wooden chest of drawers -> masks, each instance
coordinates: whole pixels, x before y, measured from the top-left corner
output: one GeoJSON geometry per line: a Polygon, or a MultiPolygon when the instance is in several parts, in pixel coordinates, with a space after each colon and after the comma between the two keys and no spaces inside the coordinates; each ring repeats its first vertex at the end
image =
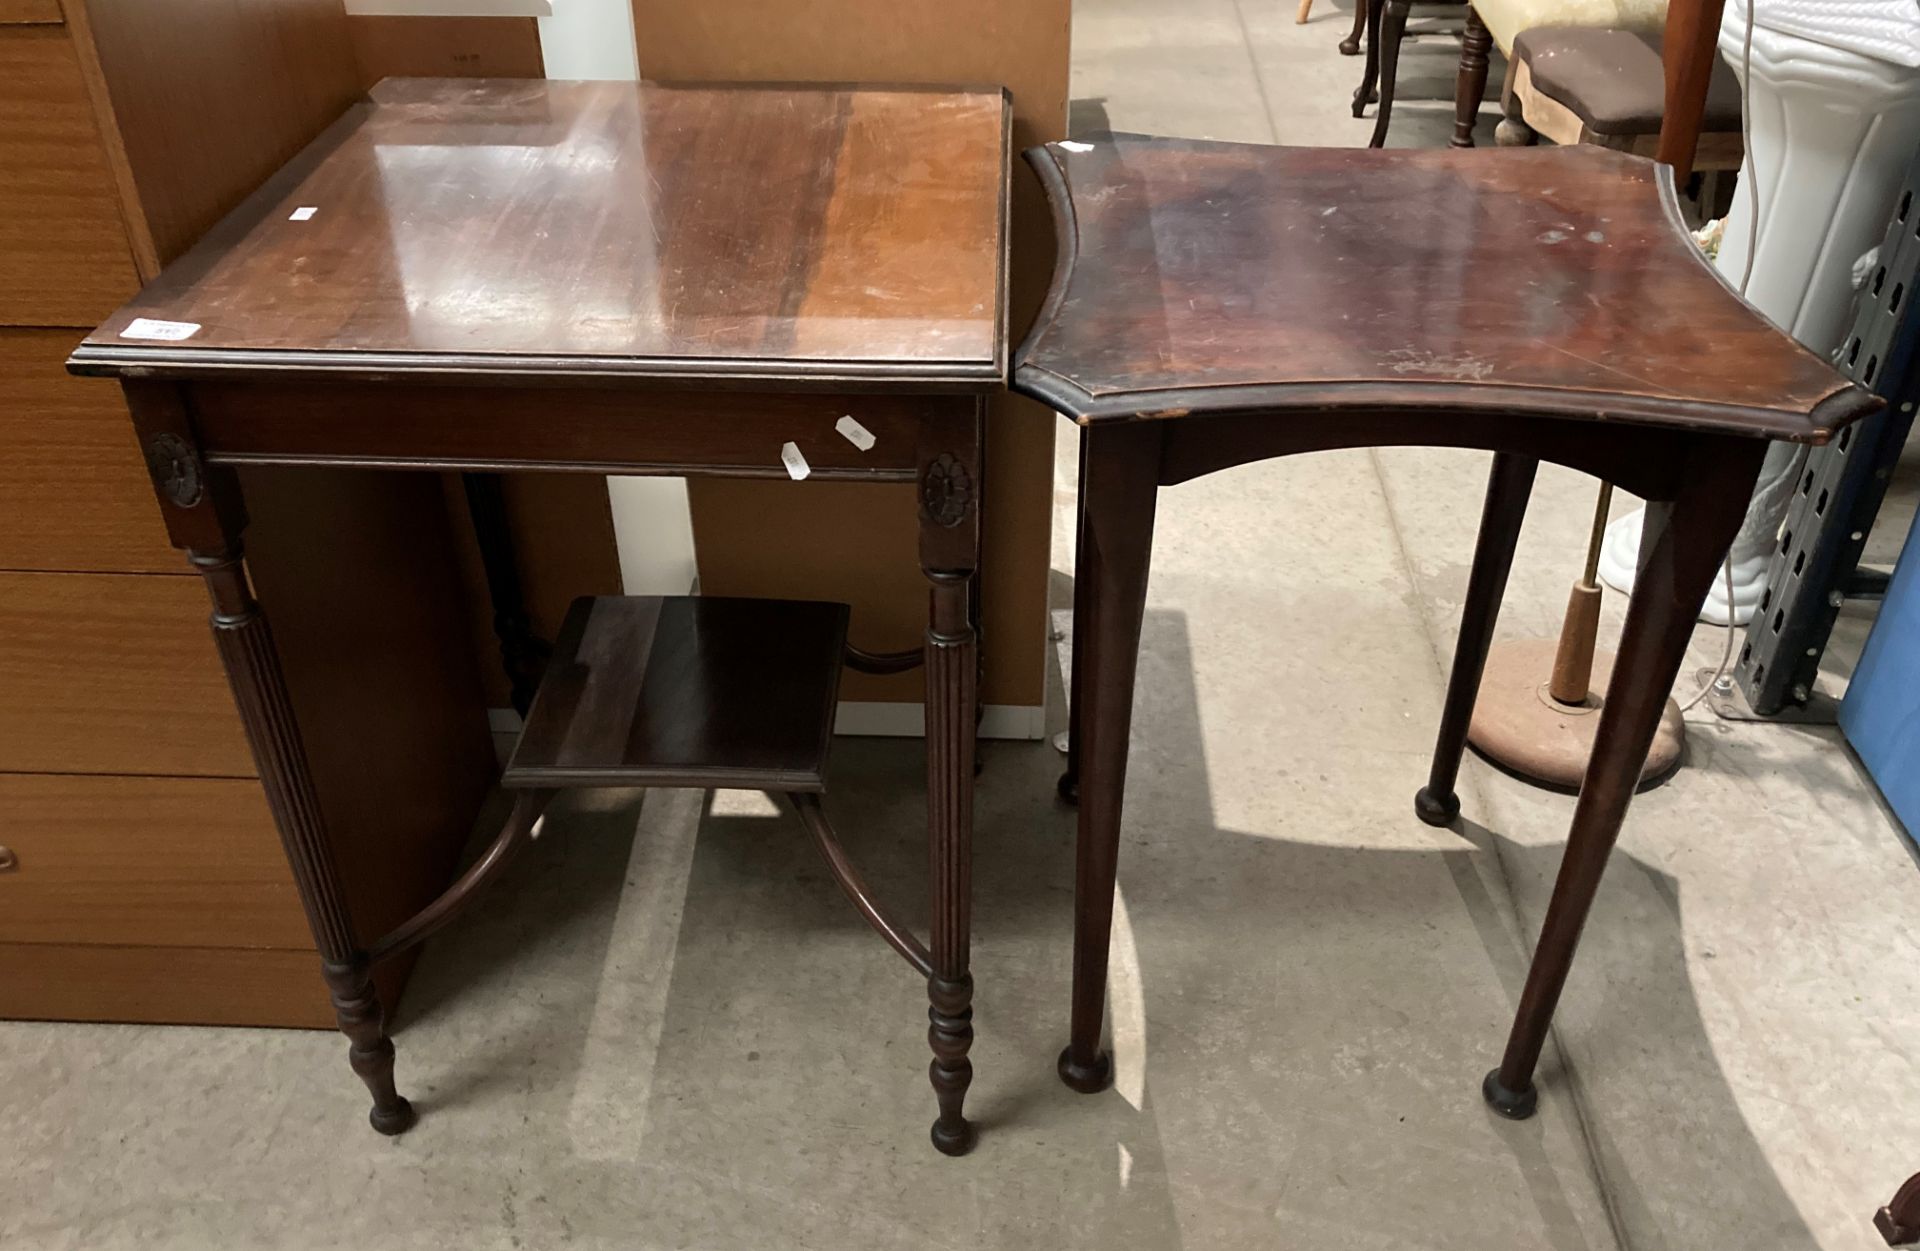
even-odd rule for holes
{"type": "MultiPolygon", "coordinates": [[[[166,540],[117,386],[65,375],[70,347],[349,104],[362,86],[339,0],[263,0],[215,7],[189,0],[0,0],[0,440],[8,477],[0,492],[0,982],[0,1016],[333,1026],[308,932],[209,633],[205,592],[166,540]]],[[[446,883],[493,771],[461,564],[438,481],[332,475],[275,484],[276,515],[256,517],[249,566],[281,631],[298,718],[353,753],[315,764],[325,817],[346,839],[356,925],[377,934],[446,883]],[[301,630],[315,595],[382,602],[376,626],[359,636],[301,630]]]]}

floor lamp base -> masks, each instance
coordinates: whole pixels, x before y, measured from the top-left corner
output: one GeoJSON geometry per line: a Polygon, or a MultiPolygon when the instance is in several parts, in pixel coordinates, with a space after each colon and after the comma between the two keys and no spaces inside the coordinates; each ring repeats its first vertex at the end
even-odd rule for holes
{"type": "MultiPolygon", "coordinates": [[[[1496,644],[1489,653],[1468,736],[1470,745],[1494,764],[1526,780],[1565,790],[1578,790],[1586,770],[1614,657],[1611,652],[1595,652],[1588,700],[1581,706],[1563,704],[1551,698],[1548,689],[1557,647],[1553,640],[1529,640],[1496,644]]],[[[1685,728],[1677,705],[1669,699],[1641,776],[1642,784],[1663,776],[1679,766],[1685,728]]]]}

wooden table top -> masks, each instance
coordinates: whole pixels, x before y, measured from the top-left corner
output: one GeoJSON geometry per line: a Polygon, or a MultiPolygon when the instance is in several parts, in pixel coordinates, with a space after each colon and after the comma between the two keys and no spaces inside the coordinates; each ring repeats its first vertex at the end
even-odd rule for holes
{"type": "Polygon", "coordinates": [[[1813,442],[1878,403],[1745,304],[1718,276],[1683,231],[1667,171],[1649,161],[1589,146],[1481,151],[1290,148],[1118,135],[1083,145],[1051,145],[1027,154],[1047,185],[1062,246],[1049,304],[1016,356],[1016,385],[1082,421],[1245,408],[1480,408],[1572,418],[1621,420],[1813,442]]]}
{"type": "Polygon", "coordinates": [[[852,382],[980,391],[1002,379],[1008,103],[1000,89],[716,87],[502,80],[388,79],[87,340],[72,360],[77,371],[122,375],[406,373],[700,379],[804,386],[852,382]]]}

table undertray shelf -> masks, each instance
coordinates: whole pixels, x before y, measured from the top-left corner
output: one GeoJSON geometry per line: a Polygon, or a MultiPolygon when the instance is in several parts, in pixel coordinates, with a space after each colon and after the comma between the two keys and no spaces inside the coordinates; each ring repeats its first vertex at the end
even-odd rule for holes
{"type": "Polygon", "coordinates": [[[572,603],[502,780],[511,789],[628,786],[712,787],[812,793],[822,792],[850,612],[842,603],[669,595],[665,597],[583,597],[572,603]]]}

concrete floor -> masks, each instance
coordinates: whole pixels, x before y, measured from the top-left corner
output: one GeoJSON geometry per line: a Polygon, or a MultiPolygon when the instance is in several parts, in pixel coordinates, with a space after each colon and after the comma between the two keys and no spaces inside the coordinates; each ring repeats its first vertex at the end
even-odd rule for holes
{"type": "MultiPolygon", "coordinates": [[[[1688,767],[1636,802],[1563,1005],[1537,1119],[1514,1125],[1486,1113],[1476,1085],[1499,1053],[1572,805],[1468,761],[1461,834],[1413,820],[1465,579],[1487,458],[1453,451],[1389,450],[1252,465],[1164,495],[1140,679],[1112,1008],[1120,1080],[1111,1094],[1071,1095],[1051,1073],[1065,1025],[1073,817],[1050,798],[1060,759],[1044,744],[991,745],[978,803],[976,1153],[952,1162],[929,1150],[923,991],[838,898],[793,819],[751,793],[610,794],[568,804],[504,890],[429,948],[397,1019],[401,1080],[425,1119],[397,1141],[375,1137],[337,1036],[278,1031],[0,1024],[0,1247],[31,1248],[889,1247],[1787,1249],[1874,1247],[1869,1214],[1920,1161],[1920,1067],[1909,1047],[1920,1019],[1920,872],[1835,732],[1690,718],[1688,767]]],[[[1280,0],[1080,0],[1075,29],[1077,115],[1128,128],[1259,141],[1361,143],[1368,129],[1343,108],[1358,64],[1332,53],[1351,13],[1325,1],[1304,28],[1280,0]]],[[[923,882],[917,746],[850,739],[837,757],[834,809],[875,886],[910,906],[923,882]]],[[[1592,502],[1589,480],[1544,470],[1505,606],[1502,634],[1540,637],[1555,629],[1592,502]]],[[[1410,49],[1395,143],[1442,141],[1455,43],[1437,35],[1410,49]]],[[[1062,430],[1056,601],[1069,599],[1072,441],[1062,430]]],[[[1915,474],[1906,473],[1889,514],[1911,515],[1915,474]]],[[[1697,656],[1711,664],[1721,635],[1702,627],[1697,656]]]]}

